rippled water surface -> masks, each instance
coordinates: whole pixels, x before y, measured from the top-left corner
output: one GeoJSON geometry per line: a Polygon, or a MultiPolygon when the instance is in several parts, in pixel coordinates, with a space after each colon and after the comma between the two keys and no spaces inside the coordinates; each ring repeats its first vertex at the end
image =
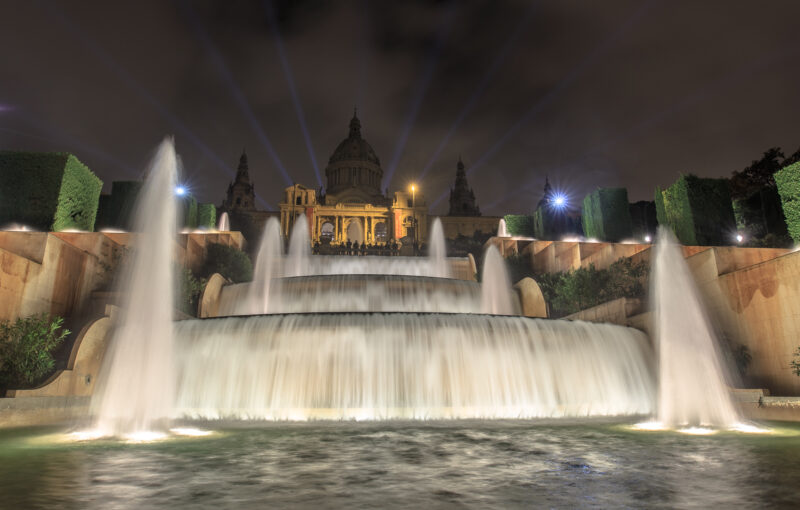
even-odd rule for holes
{"type": "Polygon", "coordinates": [[[624,425],[605,423],[579,424],[510,421],[450,422],[333,423],[268,425],[258,428],[228,428],[202,438],[180,438],[145,444],[127,444],[109,441],[67,443],[57,431],[38,429],[0,431],[0,508],[205,508],[308,507],[415,508],[604,507],[662,508],[691,507],[791,507],[797,504],[797,484],[800,479],[800,428],[776,424],[775,435],[718,434],[711,436],[690,436],[676,433],[631,431],[624,425]]]}

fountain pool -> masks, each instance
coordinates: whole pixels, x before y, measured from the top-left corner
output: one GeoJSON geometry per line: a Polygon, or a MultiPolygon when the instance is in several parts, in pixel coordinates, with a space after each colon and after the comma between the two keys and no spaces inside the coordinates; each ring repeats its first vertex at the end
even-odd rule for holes
{"type": "Polygon", "coordinates": [[[800,428],[773,428],[774,435],[720,434],[700,437],[667,432],[635,432],[626,426],[605,422],[489,420],[424,422],[416,421],[275,423],[245,428],[228,424],[205,438],[175,438],[152,443],[130,444],[100,440],[77,444],[56,441],[45,429],[0,431],[0,500],[5,508],[148,508],[152,509],[290,507],[422,508],[441,507],[478,508],[710,508],[788,508],[796,505],[796,482],[800,475],[800,428]]]}

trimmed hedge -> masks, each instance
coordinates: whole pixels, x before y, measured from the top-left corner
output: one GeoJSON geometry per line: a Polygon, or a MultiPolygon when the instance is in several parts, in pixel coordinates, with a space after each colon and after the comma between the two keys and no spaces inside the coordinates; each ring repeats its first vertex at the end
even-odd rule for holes
{"type": "Polygon", "coordinates": [[[0,224],[19,222],[44,231],[50,230],[57,231],[71,228],[90,231],[94,229],[100,194],[103,182],[73,155],[68,153],[41,153],[10,151],[1,151],[0,156],[0,224]]]}
{"type": "Polygon", "coordinates": [[[587,237],[594,238],[605,241],[615,242],[632,237],[632,223],[629,208],[627,192],[626,188],[598,188],[583,199],[582,223],[584,232],[587,237]]]}
{"type": "Polygon", "coordinates": [[[195,229],[198,225],[198,203],[195,197],[187,195],[181,198],[183,224],[186,228],[195,229]]]}
{"type": "Polygon", "coordinates": [[[656,206],[654,201],[639,201],[634,203],[629,204],[629,211],[632,223],[632,233],[634,237],[641,238],[649,235],[654,237],[658,224],[656,212],[656,206]]]}
{"type": "Polygon", "coordinates": [[[533,216],[527,215],[513,215],[509,214],[504,216],[507,232],[513,236],[534,237],[534,220],[533,216]]]}
{"type": "Polygon", "coordinates": [[[778,191],[780,195],[786,224],[790,235],[796,243],[800,243],[800,161],[782,169],[774,174],[774,178],[776,182],[778,191]]]}
{"type": "Polygon", "coordinates": [[[198,204],[197,217],[197,227],[204,228],[212,229],[216,228],[216,205],[209,203],[198,204]]]}
{"type": "Polygon", "coordinates": [[[777,236],[785,236],[787,232],[787,227],[781,207],[781,200],[776,187],[772,186],[767,186],[753,193],[749,197],[736,199],[732,202],[738,231],[747,232],[747,237],[751,239],[760,239],[771,233],[777,236]]]}
{"type": "Polygon", "coordinates": [[[541,206],[535,211],[533,216],[534,226],[534,237],[538,239],[547,240],[555,240],[569,234],[582,235],[583,231],[580,217],[574,218],[565,212],[549,210],[546,204],[541,206]]]}
{"type": "Polygon", "coordinates": [[[103,226],[127,230],[131,230],[133,226],[133,212],[143,185],[143,181],[112,181],[112,187],[111,194],[107,200],[108,205],[103,207],[104,222],[103,226]]]}
{"type": "Polygon", "coordinates": [[[669,226],[683,245],[702,245],[709,246],[730,244],[736,223],[730,196],[728,181],[724,179],[701,178],[693,175],[683,175],[669,188],[662,190],[657,186],[655,196],[656,210],[659,224],[669,226]]]}

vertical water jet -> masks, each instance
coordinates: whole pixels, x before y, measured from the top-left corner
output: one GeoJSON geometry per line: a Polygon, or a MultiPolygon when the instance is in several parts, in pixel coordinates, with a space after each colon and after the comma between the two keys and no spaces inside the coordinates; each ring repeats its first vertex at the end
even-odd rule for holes
{"type": "Polygon", "coordinates": [[[703,305],[689,268],[673,235],[668,229],[659,228],[654,265],[653,286],[653,295],[655,306],[655,340],[658,347],[659,364],[658,420],[663,426],[672,427],[701,425],[721,427],[731,427],[739,421],[724,376],[725,372],[714,332],[705,315],[703,305]]]}
{"type": "Polygon", "coordinates": [[[432,224],[429,243],[429,259],[434,271],[434,275],[438,277],[446,278],[450,277],[449,266],[446,257],[446,251],[445,238],[442,224],[440,219],[436,218],[432,224]]]}
{"type": "Polygon", "coordinates": [[[256,259],[253,280],[250,286],[248,296],[244,304],[243,314],[267,314],[269,308],[271,295],[275,290],[272,285],[273,279],[282,276],[282,240],[280,234],[280,226],[276,217],[270,217],[265,225],[256,259]]]}
{"type": "Polygon", "coordinates": [[[510,315],[514,314],[515,309],[509,276],[506,268],[504,259],[494,245],[490,245],[485,254],[481,281],[482,291],[481,309],[483,313],[505,315],[510,315]]]}
{"type": "Polygon", "coordinates": [[[147,171],[146,178],[134,211],[134,248],[124,270],[121,286],[122,299],[119,320],[106,352],[91,406],[98,430],[106,435],[125,436],[159,429],[166,430],[173,410],[174,394],[174,380],[172,315],[174,307],[173,288],[175,281],[172,258],[177,230],[177,206],[173,193],[177,180],[177,159],[172,138],[167,138],[161,144],[147,171]]]}
{"type": "Polygon", "coordinates": [[[311,256],[311,251],[309,230],[309,226],[305,214],[301,214],[294,223],[291,234],[288,252],[288,258],[285,265],[285,276],[302,276],[307,275],[311,256]]]}

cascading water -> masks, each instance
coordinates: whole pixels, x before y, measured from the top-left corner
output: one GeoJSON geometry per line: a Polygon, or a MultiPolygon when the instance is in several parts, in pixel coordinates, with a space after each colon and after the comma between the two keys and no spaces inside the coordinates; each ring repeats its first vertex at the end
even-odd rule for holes
{"type": "Polygon", "coordinates": [[[247,300],[243,301],[240,309],[242,314],[264,314],[268,312],[270,303],[270,295],[274,290],[272,284],[274,279],[282,275],[282,242],[279,223],[276,218],[270,217],[265,225],[256,259],[252,282],[249,286],[249,294],[247,300]]]}
{"type": "Polygon", "coordinates": [[[294,223],[291,234],[288,253],[288,258],[285,264],[285,276],[301,276],[309,274],[308,269],[311,256],[311,251],[309,229],[308,223],[305,214],[301,214],[294,223]]]}
{"type": "Polygon", "coordinates": [[[220,216],[218,223],[217,230],[221,232],[226,232],[230,230],[229,217],[227,212],[223,212],[220,216]]]}
{"type": "Polygon", "coordinates": [[[690,271],[679,246],[669,230],[660,227],[654,264],[653,293],[655,305],[655,340],[658,347],[659,368],[658,421],[665,427],[704,425],[719,427],[732,427],[740,421],[731,399],[714,333],[703,311],[703,306],[690,271]]]}
{"type": "Polygon", "coordinates": [[[436,218],[433,222],[431,230],[429,245],[429,254],[430,262],[437,276],[445,278],[449,277],[449,266],[446,257],[446,248],[443,227],[440,219],[436,218]]]}
{"type": "Polygon", "coordinates": [[[505,220],[502,217],[499,221],[497,233],[497,237],[510,237],[508,233],[505,220]]]}
{"type": "Polygon", "coordinates": [[[135,244],[131,259],[125,270],[121,287],[122,299],[119,321],[106,353],[91,405],[97,428],[102,434],[120,436],[166,428],[168,420],[173,413],[174,381],[172,322],[174,276],[172,266],[172,253],[175,244],[177,221],[176,201],[173,194],[177,178],[177,159],[172,139],[165,139],[161,144],[154,159],[151,163],[137,203],[134,218],[135,244]]]}
{"type": "Polygon", "coordinates": [[[322,419],[395,419],[510,418],[623,415],[652,413],[654,406],[655,383],[648,362],[651,356],[647,339],[641,332],[619,326],[510,317],[492,317],[464,314],[359,314],[304,314],[180,321],[176,326],[179,371],[176,413],[187,418],[293,420],[322,419]]]}
{"type": "Polygon", "coordinates": [[[494,245],[490,245],[485,254],[481,281],[482,293],[482,300],[481,309],[484,314],[510,315],[514,314],[517,308],[514,302],[515,297],[512,293],[511,285],[504,259],[494,245]]]}

